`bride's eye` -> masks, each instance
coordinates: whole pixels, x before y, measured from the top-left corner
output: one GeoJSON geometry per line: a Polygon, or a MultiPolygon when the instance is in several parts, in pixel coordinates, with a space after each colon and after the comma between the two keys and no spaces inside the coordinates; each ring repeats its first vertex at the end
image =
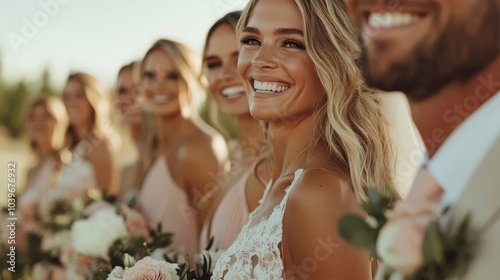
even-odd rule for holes
{"type": "Polygon", "coordinates": [[[244,37],[239,41],[244,45],[259,45],[260,43],[256,38],[252,37],[244,37]]]}
{"type": "Polygon", "coordinates": [[[292,48],[305,49],[305,46],[297,41],[293,40],[286,40],[283,44],[284,47],[288,48],[292,48]]]}

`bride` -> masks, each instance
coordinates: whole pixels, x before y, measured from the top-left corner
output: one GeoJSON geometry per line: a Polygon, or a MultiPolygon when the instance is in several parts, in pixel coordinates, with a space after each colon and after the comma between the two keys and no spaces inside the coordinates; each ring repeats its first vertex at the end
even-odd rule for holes
{"type": "Polygon", "coordinates": [[[244,12],[237,28],[240,45],[238,71],[244,81],[252,115],[257,119],[267,121],[274,151],[274,162],[272,178],[260,205],[254,212],[234,243],[217,262],[212,279],[371,279],[370,255],[350,246],[337,232],[337,221],[343,214],[363,212],[358,203],[366,198],[367,187],[392,188],[393,165],[391,140],[388,126],[375,94],[363,84],[357,62],[360,51],[346,12],[344,0],[275,0],[251,0],[244,12]]]}

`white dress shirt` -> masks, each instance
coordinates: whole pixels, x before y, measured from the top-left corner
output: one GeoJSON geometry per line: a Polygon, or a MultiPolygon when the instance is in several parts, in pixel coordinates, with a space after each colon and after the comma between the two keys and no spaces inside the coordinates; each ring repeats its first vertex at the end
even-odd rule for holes
{"type": "Polygon", "coordinates": [[[433,157],[428,161],[428,169],[443,189],[444,193],[440,203],[441,206],[444,207],[456,201],[471,178],[480,162],[488,153],[497,140],[500,138],[500,92],[499,91],[462,123],[455,130],[446,140],[433,157]]]}

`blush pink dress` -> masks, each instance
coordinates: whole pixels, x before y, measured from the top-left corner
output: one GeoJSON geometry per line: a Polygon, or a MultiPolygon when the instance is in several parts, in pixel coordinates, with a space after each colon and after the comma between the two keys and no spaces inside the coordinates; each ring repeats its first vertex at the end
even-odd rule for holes
{"type": "Polygon", "coordinates": [[[195,256],[198,252],[198,235],[197,218],[196,213],[189,202],[188,196],[184,190],[173,180],[168,168],[166,159],[160,156],[151,167],[144,180],[138,199],[138,205],[146,220],[151,228],[156,229],[158,224],[162,222],[162,231],[173,233],[173,244],[166,249],[183,250],[189,255],[191,260],[194,260],[195,256]]]}
{"type": "Polygon", "coordinates": [[[214,237],[213,244],[210,249],[210,251],[221,250],[226,250],[236,239],[241,230],[247,222],[249,214],[245,191],[246,184],[253,169],[252,167],[250,170],[246,171],[236,183],[227,192],[215,211],[209,226],[209,223],[205,223],[201,233],[200,240],[201,249],[205,249],[210,238],[214,237]]]}

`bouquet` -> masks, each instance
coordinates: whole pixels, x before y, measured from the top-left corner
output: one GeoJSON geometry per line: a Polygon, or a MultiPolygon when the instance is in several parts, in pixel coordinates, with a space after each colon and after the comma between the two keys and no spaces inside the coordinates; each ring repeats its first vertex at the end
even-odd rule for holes
{"type": "Polygon", "coordinates": [[[471,258],[477,241],[476,236],[469,227],[470,215],[466,216],[457,223],[446,216],[449,208],[445,208],[442,212],[438,212],[434,205],[424,202],[395,202],[394,195],[390,193],[379,193],[371,188],[368,192],[368,201],[361,205],[368,216],[362,217],[351,214],[343,216],[339,222],[339,233],[355,247],[369,250],[374,257],[380,260],[383,264],[377,273],[376,279],[385,279],[389,276],[393,279],[416,279],[439,280],[452,278],[463,274],[467,264],[471,258]]]}
{"type": "Polygon", "coordinates": [[[178,254],[169,255],[165,254],[161,259],[157,259],[150,257],[146,257],[136,263],[134,257],[128,254],[123,254],[123,266],[115,266],[112,271],[108,274],[106,280],[117,280],[121,279],[128,280],[150,279],[169,280],[210,280],[215,262],[212,258],[216,258],[222,254],[218,252],[212,254],[207,251],[203,251],[198,257],[196,268],[190,270],[190,266],[186,256],[181,258],[178,254]]]}
{"type": "Polygon", "coordinates": [[[70,274],[90,277],[93,279],[106,279],[107,274],[110,273],[112,268],[116,266],[124,266],[123,257],[124,253],[137,259],[141,259],[149,255],[157,249],[164,248],[171,244],[172,233],[162,233],[160,224],[156,231],[150,230],[141,215],[137,212],[125,206],[114,206],[108,205],[100,205],[96,211],[86,219],[80,220],[74,223],[71,229],[71,245],[62,257],[69,268],[70,274]]]}
{"type": "Polygon", "coordinates": [[[151,279],[160,280],[177,280],[186,279],[186,273],[179,269],[179,265],[175,263],[170,263],[163,260],[156,260],[150,257],[146,257],[140,260],[136,263],[134,258],[127,254],[125,254],[123,260],[125,268],[120,266],[115,267],[108,275],[107,280],[122,280],[120,279],[129,280],[151,279]]]}

